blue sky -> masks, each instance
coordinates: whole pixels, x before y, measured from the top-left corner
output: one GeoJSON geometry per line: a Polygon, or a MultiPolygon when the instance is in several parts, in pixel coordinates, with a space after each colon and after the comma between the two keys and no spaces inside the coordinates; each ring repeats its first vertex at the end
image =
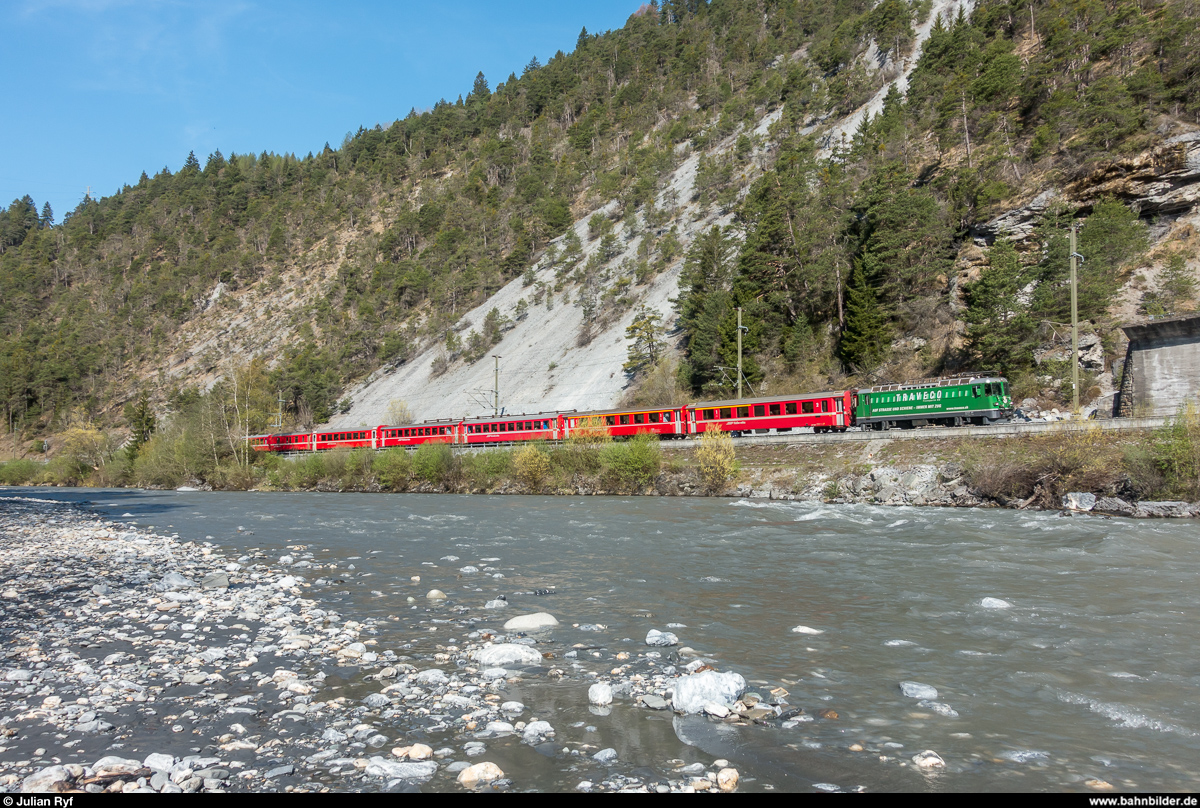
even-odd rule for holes
{"type": "Polygon", "coordinates": [[[210,152],[317,152],[327,141],[336,148],[349,130],[383,124],[470,91],[476,73],[482,69],[492,87],[523,68],[535,54],[543,63],[559,49],[570,53],[583,26],[592,34],[621,27],[642,0],[594,0],[584,4],[543,0],[428,2],[253,2],[249,0],[0,0],[0,41],[9,73],[9,99],[0,118],[0,204],[30,193],[39,207],[48,199],[58,220],[79,203],[89,185],[94,197],[106,196],[165,166],[175,172],[193,149],[202,163],[210,152]]]}

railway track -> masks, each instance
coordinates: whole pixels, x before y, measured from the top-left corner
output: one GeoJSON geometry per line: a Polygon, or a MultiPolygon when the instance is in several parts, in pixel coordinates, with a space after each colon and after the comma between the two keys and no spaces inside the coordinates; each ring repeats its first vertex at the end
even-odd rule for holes
{"type": "MultiPolygon", "coordinates": [[[[1058,434],[1098,429],[1104,431],[1131,431],[1161,428],[1168,419],[1163,417],[1146,418],[1124,418],[1078,421],[1034,422],[1011,422],[983,426],[929,427],[880,431],[859,431],[853,428],[843,433],[822,433],[795,431],[790,433],[741,435],[735,439],[735,446],[761,445],[818,444],[880,440],[913,440],[947,438],[985,439],[1044,434],[1058,434]]],[[[501,448],[513,448],[528,445],[526,441],[488,443],[484,445],[453,445],[452,449],[457,453],[473,453],[501,448]]],[[[662,449],[689,449],[699,445],[699,438],[661,440],[662,449]]],[[[312,452],[280,452],[283,457],[300,457],[312,454],[312,452]]],[[[550,445],[557,445],[562,441],[546,441],[550,445]]]]}

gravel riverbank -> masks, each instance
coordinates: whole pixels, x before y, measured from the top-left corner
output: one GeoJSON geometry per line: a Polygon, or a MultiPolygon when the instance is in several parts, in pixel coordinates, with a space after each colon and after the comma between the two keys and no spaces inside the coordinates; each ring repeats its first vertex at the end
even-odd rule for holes
{"type": "Polygon", "coordinates": [[[0,791],[177,792],[505,789],[525,789],[494,762],[514,759],[513,746],[554,762],[576,788],[585,791],[730,791],[738,788],[738,772],[724,760],[619,762],[615,750],[589,745],[585,722],[555,727],[514,698],[523,682],[575,683],[578,702],[602,716],[615,698],[629,708],[705,714],[729,721],[813,720],[785,703],[783,691],[749,695],[740,675],[711,671],[711,661],[682,648],[670,632],[651,632],[642,651],[610,651],[598,646],[566,647],[543,634],[554,618],[531,630],[518,622],[495,636],[474,626],[481,614],[493,617],[504,602],[472,609],[433,596],[407,608],[436,611],[466,639],[461,643],[394,650],[378,647],[376,625],[325,609],[316,593],[339,573],[314,563],[301,545],[277,560],[258,550],[232,559],[211,542],[194,542],[104,519],[78,506],[30,498],[0,496],[0,791]],[[592,669],[575,662],[586,655],[592,669]]]}

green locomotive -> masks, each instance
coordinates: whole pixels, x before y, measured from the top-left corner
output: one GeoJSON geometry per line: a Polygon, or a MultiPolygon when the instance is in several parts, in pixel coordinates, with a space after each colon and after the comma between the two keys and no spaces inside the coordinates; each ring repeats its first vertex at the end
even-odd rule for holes
{"type": "Polygon", "coordinates": [[[1014,412],[1007,379],[998,376],[982,374],[961,374],[954,377],[921,380],[897,384],[883,385],[859,391],[855,412],[857,425],[864,430],[906,429],[922,426],[984,425],[1009,420],[1014,412]]]}

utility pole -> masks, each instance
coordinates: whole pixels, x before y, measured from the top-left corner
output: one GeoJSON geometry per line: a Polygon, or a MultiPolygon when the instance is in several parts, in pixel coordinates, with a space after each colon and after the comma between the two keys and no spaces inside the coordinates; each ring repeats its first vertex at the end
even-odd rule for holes
{"type": "Polygon", "coordinates": [[[495,362],[494,385],[493,394],[494,392],[494,417],[498,417],[499,413],[499,405],[498,364],[501,357],[498,355],[493,355],[495,362]]]}
{"type": "Polygon", "coordinates": [[[272,428],[282,429],[282,413],[284,402],[281,391],[280,389],[277,393],[278,408],[272,428]]]}
{"type": "Polygon", "coordinates": [[[1076,227],[1074,222],[1071,227],[1069,243],[1070,255],[1071,315],[1072,332],[1071,351],[1073,401],[1072,410],[1073,416],[1077,417],[1079,413],[1079,375],[1077,296],[1077,259],[1082,257],[1076,252],[1076,227]]]}
{"type": "Polygon", "coordinates": [[[742,308],[738,306],[737,311],[738,318],[737,329],[738,353],[737,380],[737,398],[739,401],[742,397],[742,382],[743,378],[742,365],[742,333],[749,330],[742,326],[742,308]]]}

